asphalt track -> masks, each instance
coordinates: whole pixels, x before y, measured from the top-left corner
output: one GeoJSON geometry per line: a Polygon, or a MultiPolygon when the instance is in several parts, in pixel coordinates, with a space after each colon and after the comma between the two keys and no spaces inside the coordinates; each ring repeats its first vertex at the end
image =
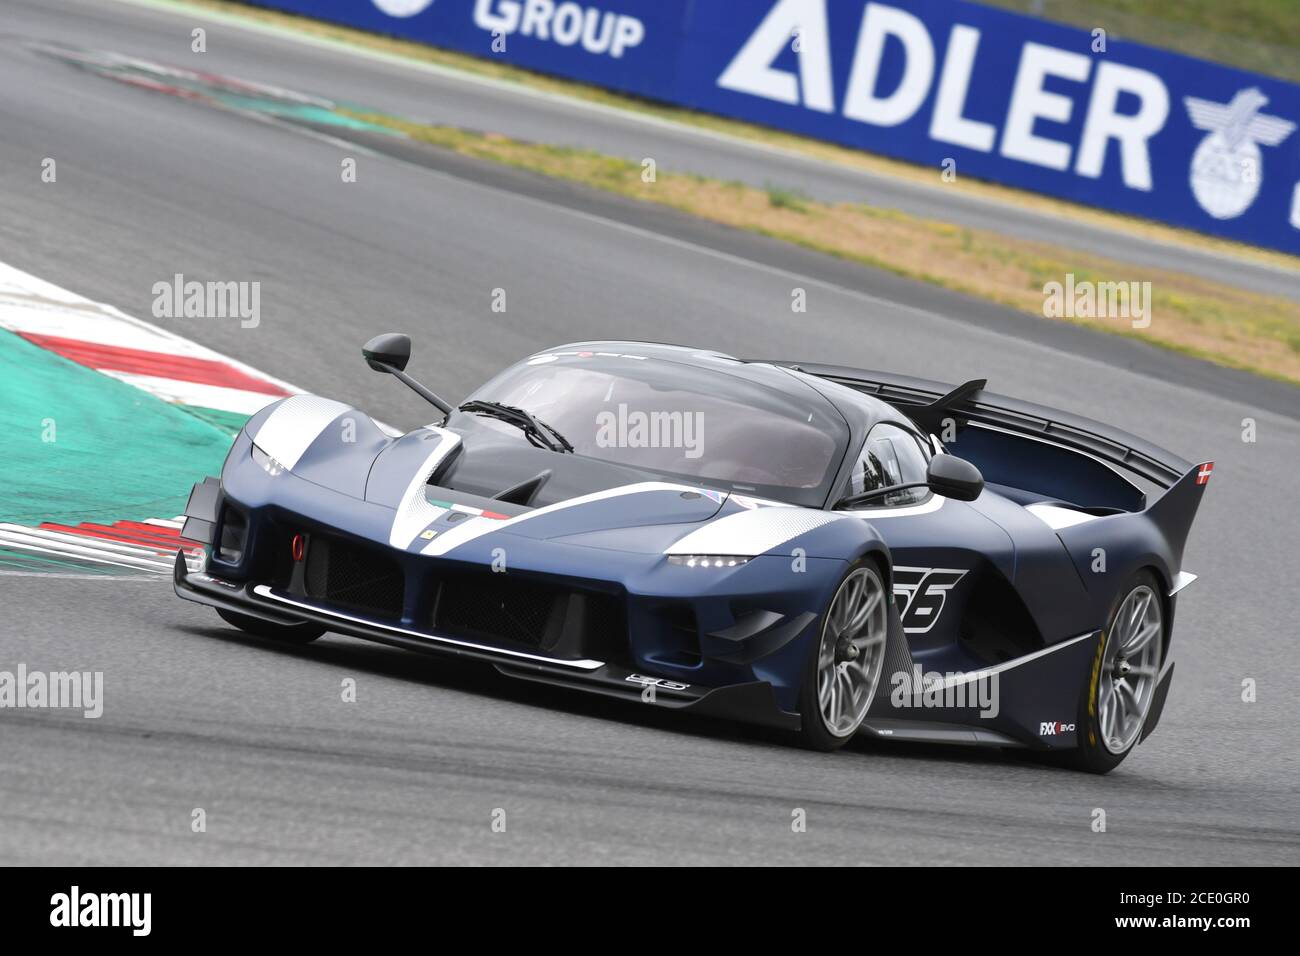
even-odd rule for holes
{"type": "Polygon", "coordinates": [[[206,59],[191,61],[188,17],[65,0],[0,0],[0,260],[147,318],[155,282],[173,276],[262,281],[262,325],[215,320],[175,323],[181,333],[310,389],[355,403],[394,425],[414,426],[429,418],[413,396],[363,367],[357,346],[374,332],[399,327],[416,337],[412,373],[457,398],[506,362],[555,342],[613,336],[687,342],[743,354],[834,361],[954,381],[987,376],[995,390],[1107,420],[1217,467],[1185,560],[1202,577],[1181,598],[1175,636],[1178,673],[1160,730],[1110,777],[1092,778],[992,752],[860,744],[832,757],[796,750],[770,734],[513,683],[493,673],[330,636],[305,650],[274,649],[222,626],[212,613],[176,600],[164,581],[0,577],[0,669],[103,670],[105,716],[22,710],[0,712],[0,863],[1041,863],[1272,864],[1300,862],[1300,774],[1296,759],[1295,490],[1300,444],[1298,392],[1124,341],[1057,326],[793,249],[519,174],[471,167],[457,160],[359,154],[359,182],[340,183],[341,148],[299,132],[111,83],[29,51],[29,39],[108,49],[333,95],[454,121],[465,102],[445,81],[415,73],[387,89],[397,71],[212,25],[206,59]],[[809,313],[794,318],[788,307],[793,286],[808,289],[809,313]],[[58,183],[40,183],[40,160],[58,159],[58,183]],[[492,289],[507,289],[508,312],[490,311],[492,289]],[[1258,681],[1258,702],[1241,702],[1242,679],[1258,681]],[[791,832],[792,809],[808,811],[807,833],[791,832]],[[193,808],[207,811],[207,833],[190,832],[193,808]],[[342,678],[357,680],[357,702],[341,701],[342,678]],[[1257,420],[1258,442],[1240,440],[1245,417],[1257,420]],[[1106,810],[1107,833],[1091,831],[1094,808],[1106,810]],[[491,830],[494,809],[506,810],[506,833],[491,830]]]}

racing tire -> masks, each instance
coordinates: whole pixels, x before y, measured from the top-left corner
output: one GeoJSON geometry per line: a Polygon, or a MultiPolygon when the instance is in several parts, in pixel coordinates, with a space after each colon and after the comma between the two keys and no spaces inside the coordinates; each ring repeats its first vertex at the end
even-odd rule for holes
{"type": "Polygon", "coordinates": [[[863,722],[879,687],[886,647],[890,601],[881,568],[871,559],[859,559],[847,569],[819,622],[809,650],[800,689],[801,743],[811,749],[827,752],[841,748],[851,740],[863,722]]]}
{"type": "Polygon", "coordinates": [[[218,615],[229,624],[247,633],[286,644],[306,644],[315,640],[325,633],[325,628],[313,623],[305,622],[299,624],[283,625],[220,608],[216,608],[218,615]]]}
{"type": "Polygon", "coordinates": [[[1119,593],[1089,663],[1078,719],[1077,748],[1061,754],[1061,762],[1075,769],[1103,775],[1118,766],[1139,742],[1155,694],[1168,643],[1168,620],[1159,582],[1152,572],[1145,570],[1138,572],[1119,593]]]}

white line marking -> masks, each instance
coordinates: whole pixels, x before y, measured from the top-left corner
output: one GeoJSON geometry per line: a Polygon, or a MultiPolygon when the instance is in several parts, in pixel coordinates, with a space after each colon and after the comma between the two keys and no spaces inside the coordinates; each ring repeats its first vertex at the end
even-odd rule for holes
{"type": "Polygon", "coordinates": [[[0,545],[19,550],[70,557],[123,567],[135,568],[155,571],[162,573],[170,569],[169,565],[135,559],[122,555],[109,556],[112,552],[99,552],[85,548],[74,548],[70,546],[45,547],[15,536],[0,534],[0,545]]]}
{"type": "Polygon", "coordinates": [[[44,571],[16,571],[0,569],[0,577],[28,577],[48,579],[50,578],[68,580],[103,581],[142,581],[157,582],[165,580],[164,576],[153,574],[144,574],[130,575],[110,573],[97,574],[93,573],[79,573],[44,571]]]}
{"type": "Polygon", "coordinates": [[[161,547],[156,549],[140,545],[134,545],[89,535],[77,535],[45,529],[27,527],[10,523],[0,523],[0,534],[20,535],[27,538],[43,540],[55,544],[65,544],[83,548],[92,547],[96,549],[114,552],[130,557],[142,558],[147,560],[154,559],[161,553],[173,553],[180,548],[180,543],[174,550],[161,547]]]}

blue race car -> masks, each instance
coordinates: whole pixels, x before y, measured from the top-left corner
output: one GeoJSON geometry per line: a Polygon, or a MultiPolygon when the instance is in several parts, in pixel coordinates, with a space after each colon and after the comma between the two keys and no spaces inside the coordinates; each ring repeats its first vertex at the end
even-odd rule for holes
{"type": "Polygon", "coordinates": [[[410,338],[392,333],[369,341],[362,352],[371,368],[395,376],[438,409],[438,421],[401,436],[352,407],[309,394],[286,398],[253,415],[236,439],[220,476],[194,485],[182,534],[206,545],[196,561],[178,552],[174,576],[177,595],[210,606],[237,628],[278,641],[306,643],[329,631],[420,651],[453,654],[489,663],[503,674],[664,707],[786,728],[814,749],[833,750],[860,733],[888,739],[1026,748],[1093,772],[1108,772],[1156,727],[1169,686],[1175,595],[1195,577],[1182,569],[1183,545],[1214,464],[1197,465],[1096,422],[987,393],[981,380],[952,389],[928,381],[820,365],[740,360],[718,352],[635,342],[590,342],[540,352],[505,370],[455,408],[406,374],[410,338]]]}

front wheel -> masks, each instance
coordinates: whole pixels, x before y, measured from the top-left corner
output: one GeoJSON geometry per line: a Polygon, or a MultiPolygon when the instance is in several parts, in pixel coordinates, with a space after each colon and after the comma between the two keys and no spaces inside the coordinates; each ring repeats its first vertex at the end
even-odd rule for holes
{"type": "Polygon", "coordinates": [[[1106,773],[1118,766],[1138,743],[1155,694],[1167,636],[1164,612],[1157,579],[1148,571],[1141,571],[1121,593],[1090,665],[1088,689],[1080,717],[1077,749],[1069,754],[1069,763],[1079,769],[1095,773],[1106,773]]]}
{"type": "Polygon", "coordinates": [[[812,749],[831,751],[844,746],[859,729],[873,700],[879,683],[885,652],[889,613],[889,600],[879,568],[869,559],[853,564],[840,583],[822,619],[820,632],[811,646],[809,659],[805,666],[800,695],[801,733],[803,742],[812,749]]]}
{"type": "Polygon", "coordinates": [[[304,644],[312,642],[325,633],[325,628],[315,624],[307,622],[297,624],[283,625],[221,608],[216,608],[218,615],[229,624],[247,633],[288,644],[304,644]]]}

